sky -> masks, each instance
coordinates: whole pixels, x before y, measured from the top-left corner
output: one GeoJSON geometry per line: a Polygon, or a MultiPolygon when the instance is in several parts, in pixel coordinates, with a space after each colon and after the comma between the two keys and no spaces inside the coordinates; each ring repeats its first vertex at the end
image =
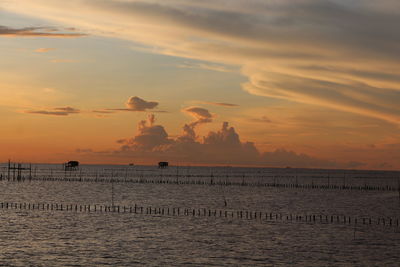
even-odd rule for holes
{"type": "Polygon", "coordinates": [[[0,114],[2,121],[0,140],[0,161],[56,163],[79,159],[82,163],[147,164],[168,161],[175,165],[215,165],[399,170],[400,166],[400,63],[398,59],[400,55],[400,2],[395,0],[297,0],[84,0],[0,0],[0,114]]]}

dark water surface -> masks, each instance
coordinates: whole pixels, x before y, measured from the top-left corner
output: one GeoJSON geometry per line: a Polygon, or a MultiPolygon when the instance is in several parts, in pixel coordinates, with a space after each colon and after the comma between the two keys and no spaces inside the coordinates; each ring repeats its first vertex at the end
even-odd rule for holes
{"type": "MultiPolygon", "coordinates": [[[[399,228],[391,227],[364,226],[356,229],[356,234],[352,225],[260,221],[232,218],[170,216],[111,213],[87,213],[56,211],[0,209],[0,266],[200,266],[285,266],[289,265],[306,266],[400,266],[400,237],[399,228]]],[[[49,181],[15,182],[4,180],[0,184],[0,202],[85,204],[110,205],[112,196],[116,205],[132,206],[136,204],[157,207],[168,207],[266,211],[287,214],[291,213],[400,218],[400,205],[398,191],[364,191],[305,189],[292,189],[261,187],[158,184],[61,182],[49,181]]],[[[220,174],[220,179],[243,179],[243,173],[252,180],[269,179],[274,176],[274,170],[268,170],[269,178],[260,174],[260,169],[213,168],[181,168],[182,179],[191,179],[190,175],[204,174],[204,179],[208,179],[211,171],[216,178],[220,174]]],[[[160,171],[147,167],[136,167],[136,175],[149,173],[166,177],[168,173],[176,173],[174,169],[160,171]]],[[[378,181],[368,178],[370,183],[396,183],[395,174],[384,173],[385,177],[378,181]]],[[[105,173],[103,165],[83,169],[83,175],[91,175],[105,173]]],[[[309,179],[318,182],[314,171],[302,170],[300,175],[303,183],[309,179]]],[[[120,179],[133,175],[116,167],[112,175],[120,179]]],[[[376,173],[352,173],[365,182],[367,175],[376,177],[376,173]]],[[[275,179],[281,174],[282,170],[276,170],[275,179]]],[[[59,168],[54,166],[53,176],[59,168]]],[[[49,170],[40,173],[45,175],[49,170]]],[[[336,177],[332,171],[331,177],[336,177]]]]}

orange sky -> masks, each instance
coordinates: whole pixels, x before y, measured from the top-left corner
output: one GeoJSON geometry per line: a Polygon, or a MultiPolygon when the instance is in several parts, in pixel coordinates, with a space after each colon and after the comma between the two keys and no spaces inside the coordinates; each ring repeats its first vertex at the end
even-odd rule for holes
{"type": "Polygon", "coordinates": [[[2,121],[0,161],[59,162],[74,159],[87,163],[150,163],[167,159],[178,164],[284,166],[327,168],[400,169],[400,107],[398,27],[400,5],[395,1],[354,1],[330,0],[275,1],[241,0],[229,1],[137,0],[82,1],[40,0],[13,0],[0,2],[0,112],[2,121]]]}

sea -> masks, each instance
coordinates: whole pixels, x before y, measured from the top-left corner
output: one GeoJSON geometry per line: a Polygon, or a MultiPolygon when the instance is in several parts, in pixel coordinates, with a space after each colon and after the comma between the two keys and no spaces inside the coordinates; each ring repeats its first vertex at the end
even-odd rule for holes
{"type": "Polygon", "coordinates": [[[73,170],[65,170],[62,164],[22,164],[18,172],[18,165],[3,163],[0,167],[0,266],[252,266],[400,266],[400,226],[396,225],[400,216],[400,173],[391,171],[325,170],[286,168],[244,168],[228,166],[218,167],[172,166],[162,169],[155,166],[83,165],[73,170]],[[144,212],[131,212],[133,207],[146,207],[144,212]],[[99,207],[110,207],[114,209],[106,212],[99,207]],[[131,208],[130,212],[122,212],[123,207],[131,208]],[[180,215],[171,213],[179,208],[180,215]],[[84,211],[90,204],[92,210],[84,211]]]}

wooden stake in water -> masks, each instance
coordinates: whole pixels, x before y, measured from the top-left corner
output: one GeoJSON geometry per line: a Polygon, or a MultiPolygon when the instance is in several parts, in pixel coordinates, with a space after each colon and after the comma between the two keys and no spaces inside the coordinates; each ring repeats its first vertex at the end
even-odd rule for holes
{"type": "Polygon", "coordinates": [[[9,158],[8,163],[8,174],[7,179],[9,180],[10,179],[10,175],[11,163],[9,158]]]}
{"type": "Polygon", "coordinates": [[[399,201],[399,206],[400,204],[400,178],[398,178],[398,187],[399,201]]]}
{"type": "Polygon", "coordinates": [[[330,186],[330,173],[328,173],[328,189],[330,186]]]}
{"type": "Polygon", "coordinates": [[[111,198],[112,196],[112,207],[114,207],[114,192],[113,179],[111,181],[111,187],[112,191],[111,194],[112,192],[111,198]]]}
{"type": "Polygon", "coordinates": [[[113,178],[113,171],[112,169],[111,178],[111,194],[112,206],[113,211],[114,209],[114,193],[113,178]]]}
{"type": "Polygon", "coordinates": [[[179,177],[179,165],[177,165],[176,168],[176,184],[178,184],[179,180],[178,181],[179,177]]]}

